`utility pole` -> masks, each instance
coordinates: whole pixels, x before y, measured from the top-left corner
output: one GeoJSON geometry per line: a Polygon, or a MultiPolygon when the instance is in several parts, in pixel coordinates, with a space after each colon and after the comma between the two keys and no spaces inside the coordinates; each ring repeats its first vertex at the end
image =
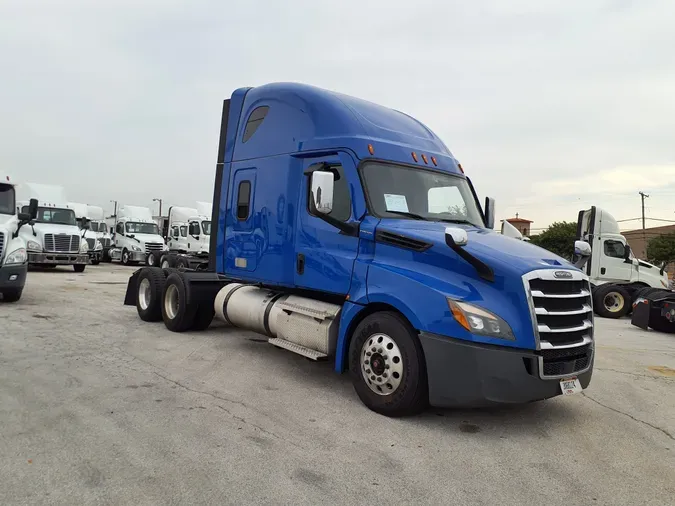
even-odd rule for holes
{"type": "Polygon", "coordinates": [[[153,198],[153,202],[158,202],[159,204],[159,215],[161,218],[162,214],[162,199],[157,198],[153,198]]]}
{"type": "Polygon", "coordinates": [[[113,215],[115,218],[116,220],[117,215],[117,211],[118,201],[116,200],[110,200],[111,203],[114,203],[114,210],[113,215]]]}
{"type": "Polygon", "coordinates": [[[645,192],[640,191],[639,193],[641,197],[642,217],[642,226],[643,232],[645,229],[645,204],[644,206],[645,198],[649,198],[649,195],[644,193],[645,192]]]}

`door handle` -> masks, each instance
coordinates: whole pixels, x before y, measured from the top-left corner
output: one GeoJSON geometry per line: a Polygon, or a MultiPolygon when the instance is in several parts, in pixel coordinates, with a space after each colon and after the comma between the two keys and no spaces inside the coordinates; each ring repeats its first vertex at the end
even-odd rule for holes
{"type": "Polygon", "coordinates": [[[297,257],[296,265],[297,273],[301,275],[304,274],[305,261],[305,257],[304,254],[298,254],[297,257]]]}
{"type": "Polygon", "coordinates": [[[607,268],[603,267],[601,269],[601,273],[603,276],[606,272],[606,269],[607,268]]]}

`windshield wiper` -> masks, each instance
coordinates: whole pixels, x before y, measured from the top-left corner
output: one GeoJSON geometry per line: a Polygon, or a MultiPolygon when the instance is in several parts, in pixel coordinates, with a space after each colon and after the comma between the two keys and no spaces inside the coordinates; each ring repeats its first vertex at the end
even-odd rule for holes
{"type": "Polygon", "coordinates": [[[439,221],[450,223],[461,224],[466,224],[470,225],[475,226],[473,223],[467,220],[461,219],[439,219],[439,221]]]}
{"type": "Polygon", "coordinates": [[[396,214],[424,221],[430,221],[429,219],[417,214],[403,211],[389,211],[389,210],[385,212],[392,214],[396,214]]]}

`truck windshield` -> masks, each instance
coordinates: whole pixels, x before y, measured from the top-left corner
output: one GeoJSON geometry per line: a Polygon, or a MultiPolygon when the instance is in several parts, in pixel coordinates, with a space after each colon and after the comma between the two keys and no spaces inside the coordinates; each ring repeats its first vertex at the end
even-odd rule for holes
{"type": "Polygon", "coordinates": [[[154,223],[127,222],[125,228],[126,226],[126,233],[137,233],[146,234],[159,235],[158,226],[154,223]]]}
{"type": "MultiPolygon", "coordinates": [[[[74,212],[70,209],[56,208],[38,207],[36,222],[41,223],[57,224],[77,226],[78,224],[74,212]]],[[[23,205],[22,212],[27,213],[29,212],[29,207],[23,205]]]]}
{"type": "Polygon", "coordinates": [[[481,215],[472,192],[466,179],[439,171],[411,168],[380,162],[373,162],[365,165],[362,170],[365,188],[372,211],[377,217],[401,218],[471,224],[477,227],[484,227],[481,215]]]}
{"type": "Polygon", "coordinates": [[[15,214],[15,196],[14,187],[10,185],[4,184],[0,184],[0,214],[7,214],[11,215],[15,214]]]}
{"type": "Polygon", "coordinates": [[[211,221],[202,221],[201,226],[202,226],[202,230],[204,235],[210,235],[211,225],[211,221]]]}

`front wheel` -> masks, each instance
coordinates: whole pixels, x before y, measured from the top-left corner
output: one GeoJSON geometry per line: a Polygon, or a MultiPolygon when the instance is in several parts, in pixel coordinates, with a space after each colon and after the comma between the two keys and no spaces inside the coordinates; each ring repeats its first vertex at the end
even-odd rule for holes
{"type": "Polygon", "coordinates": [[[84,264],[77,264],[73,265],[74,272],[81,273],[85,271],[85,269],[86,265],[84,264]]]}
{"type": "Polygon", "coordinates": [[[428,389],[425,360],[419,340],[415,332],[406,320],[397,314],[390,312],[379,312],[368,316],[356,327],[350,344],[349,355],[349,367],[353,385],[361,401],[370,409],[382,415],[393,417],[410,415],[418,413],[425,409],[428,404],[428,389]]]}
{"type": "Polygon", "coordinates": [[[22,295],[23,288],[8,288],[1,292],[0,291],[0,295],[2,296],[1,300],[4,302],[15,302],[19,301],[22,295]]]}
{"type": "Polygon", "coordinates": [[[98,265],[100,264],[100,260],[94,259],[92,259],[91,262],[92,265],[98,265]]]}
{"type": "Polygon", "coordinates": [[[125,249],[122,251],[121,262],[122,264],[126,266],[128,266],[130,263],[130,256],[129,252],[125,249]]]}
{"type": "Polygon", "coordinates": [[[632,308],[632,303],[630,295],[626,289],[619,285],[608,284],[598,286],[593,292],[593,301],[595,312],[601,317],[617,319],[626,315],[632,308]]]}

